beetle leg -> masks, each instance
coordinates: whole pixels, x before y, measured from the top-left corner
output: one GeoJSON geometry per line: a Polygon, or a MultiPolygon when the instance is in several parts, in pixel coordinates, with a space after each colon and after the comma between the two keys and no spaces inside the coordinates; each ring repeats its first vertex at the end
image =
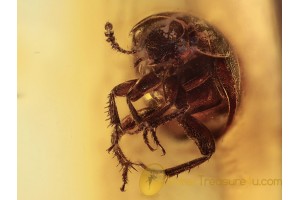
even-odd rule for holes
{"type": "Polygon", "coordinates": [[[162,156],[166,154],[166,152],[162,145],[160,143],[156,135],[156,132],[154,128],[150,129],[150,131],[152,135],[153,141],[154,139],[155,144],[161,148],[163,154],[162,155],[162,156]]]}
{"type": "Polygon", "coordinates": [[[176,118],[180,115],[184,113],[187,109],[187,107],[186,107],[184,108],[183,108],[167,115],[149,120],[150,118],[146,118],[150,121],[152,121],[151,123],[145,122],[144,121],[141,125],[142,129],[144,129],[143,135],[144,137],[144,141],[151,151],[152,151],[156,150],[152,148],[149,144],[149,142],[147,136],[148,132],[150,132],[154,141],[157,146],[159,146],[162,151],[162,156],[166,154],[166,152],[162,145],[160,143],[157,137],[156,132],[156,128],[160,125],[164,124],[176,118]]]}
{"type": "Polygon", "coordinates": [[[167,177],[171,177],[175,175],[177,175],[185,171],[190,170],[195,167],[210,159],[215,150],[215,142],[213,137],[211,133],[208,128],[204,125],[196,121],[197,120],[189,115],[184,115],[183,117],[179,117],[178,120],[179,124],[184,128],[187,135],[189,137],[193,140],[194,140],[201,153],[203,156],[199,158],[190,161],[174,167],[169,168],[165,170],[165,173],[167,177]]]}
{"type": "MultiPolygon", "coordinates": [[[[151,121],[157,118],[153,118],[153,116],[154,115],[149,114],[151,115],[142,119],[139,117],[140,122],[139,129],[143,130],[143,138],[145,143],[151,151],[155,151],[157,149],[155,149],[149,144],[148,135],[149,131],[151,133],[152,137],[153,138],[156,145],[160,147],[163,152],[163,155],[165,155],[165,150],[161,145],[157,138],[155,128],[160,124],[158,123],[157,122],[156,127],[148,122],[149,121],[151,121]]],[[[159,110],[160,111],[162,112],[158,112],[164,114],[165,110],[164,112],[165,109],[169,109],[170,106],[166,106],[159,110]]],[[[156,116],[157,112],[157,111],[152,114],[156,114],[154,116],[156,116]]]]}
{"type": "Polygon", "coordinates": [[[151,151],[157,150],[155,149],[154,148],[150,146],[149,141],[147,137],[148,133],[150,132],[155,144],[161,148],[163,154],[162,155],[162,156],[166,154],[166,152],[162,145],[160,143],[156,135],[156,127],[148,126],[150,125],[146,126],[145,126],[144,122],[142,126],[143,132],[143,136],[145,144],[146,144],[151,151]]]}
{"type": "MultiPolygon", "coordinates": [[[[163,115],[172,107],[175,102],[178,92],[178,84],[177,77],[175,76],[171,76],[166,79],[163,84],[164,90],[164,97],[166,102],[168,102],[168,103],[161,107],[157,108],[154,112],[147,116],[141,120],[137,115],[137,119],[140,124],[139,126],[143,128],[143,133],[144,141],[151,151],[152,151],[156,150],[152,148],[149,144],[149,142],[147,136],[150,131],[151,134],[155,144],[161,148],[163,154],[161,155],[165,155],[166,153],[165,149],[163,147],[160,143],[157,137],[156,132],[156,127],[161,124],[160,122],[161,120],[156,121],[158,120],[156,119],[161,119],[163,115]],[[155,121],[158,123],[153,123],[153,121],[155,121]]],[[[134,113],[133,111],[134,116],[136,112],[133,109],[134,113]]],[[[130,103],[129,106],[131,106],[130,103]]],[[[168,118],[163,118],[166,119],[168,118]]]]}
{"type": "Polygon", "coordinates": [[[148,131],[149,130],[145,129],[143,131],[143,138],[145,143],[151,151],[155,151],[157,149],[155,149],[149,144],[148,135],[148,131]]]}
{"type": "MultiPolygon", "coordinates": [[[[114,126],[116,136],[113,137],[119,138],[119,134],[120,130],[122,133],[122,128],[117,108],[115,100],[116,95],[117,96],[122,97],[126,97],[128,106],[132,116],[136,124],[140,124],[142,122],[142,118],[140,117],[138,112],[134,107],[132,103],[132,101],[136,101],[141,98],[144,94],[152,90],[153,90],[160,85],[160,79],[154,74],[156,73],[150,73],[138,80],[136,79],[125,82],[113,88],[113,89],[109,95],[108,108],[108,120],[110,120],[110,126],[114,126]]],[[[112,142],[112,147],[110,148],[113,148],[115,142],[112,142]]],[[[146,145],[147,143],[145,139],[146,145]]]]}
{"type": "MultiPolygon", "coordinates": [[[[111,142],[112,146],[106,150],[109,152],[110,152],[119,141],[122,136],[126,134],[131,134],[129,135],[137,134],[144,129],[137,127],[137,125],[135,121],[133,119],[131,115],[128,115],[122,119],[120,126],[118,126],[114,129],[112,134],[111,137],[111,142]],[[135,129],[136,128],[138,129],[135,129]]],[[[145,108],[138,111],[141,116],[144,117],[148,115],[153,112],[153,109],[151,108],[145,108]]]]}
{"type": "MultiPolygon", "coordinates": [[[[119,144],[119,142],[122,136],[126,134],[135,134],[139,133],[142,129],[139,129],[136,124],[136,123],[133,118],[132,115],[127,115],[122,121],[120,125],[115,128],[112,134],[111,138],[112,146],[106,150],[109,152],[110,154],[111,150],[115,157],[117,157],[118,161],[121,166],[123,171],[122,173],[122,177],[123,183],[121,187],[121,191],[125,191],[125,185],[127,184],[128,180],[128,172],[131,168],[135,170],[136,170],[134,166],[134,165],[141,166],[141,164],[134,163],[129,160],[124,154],[119,144]]],[[[153,108],[145,108],[147,109],[142,109],[137,112],[143,117],[147,116],[148,115],[153,112],[153,108]]]]}
{"type": "MultiPolygon", "coordinates": [[[[112,134],[112,141],[111,139],[112,145],[107,151],[110,152],[112,151],[115,157],[117,157],[118,161],[122,168],[121,167],[122,171],[123,169],[122,176],[123,183],[120,189],[121,191],[125,191],[125,185],[127,184],[128,180],[128,171],[130,171],[130,168],[136,170],[134,166],[132,165],[140,165],[130,161],[124,154],[119,145],[119,142],[122,136],[126,134],[124,133],[129,133],[129,130],[133,129],[137,126],[131,116],[127,116],[122,120],[122,124],[121,125],[123,129],[121,130],[120,128],[116,128],[112,134]]],[[[138,132],[132,132],[129,134],[133,134],[138,132]]]]}
{"type": "Polygon", "coordinates": [[[113,89],[109,95],[108,97],[109,99],[107,109],[108,107],[108,112],[107,110],[108,115],[108,119],[106,119],[110,121],[110,126],[114,126],[115,128],[116,129],[121,128],[121,124],[117,108],[115,100],[116,95],[117,96],[121,97],[126,95],[133,85],[136,83],[137,79],[133,80],[131,80],[118,85],[115,87],[113,89]]]}
{"type": "Polygon", "coordinates": [[[138,165],[139,167],[139,164],[134,163],[127,159],[123,152],[122,151],[119,145],[120,144],[118,144],[114,146],[113,149],[114,156],[116,156],[118,160],[121,165],[123,171],[122,176],[123,183],[121,188],[120,189],[121,191],[125,191],[125,186],[128,182],[128,170],[129,172],[131,168],[137,171],[133,165],[138,165]]]}
{"type": "Polygon", "coordinates": [[[147,117],[143,119],[143,121],[140,125],[141,129],[143,129],[143,133],[144,141],[151,151],[152,151],[156,150],[152,148],[149,143],[147,136],[149,132],[150,132],[155,144],[161,148],[163,154],[161,155],[165,155],[166,153],[165,149],[163,147],[160,143],[157,137],[156,132],[156,128],[160,125],[168,122],[175,118],[180,114],[184,113],[186,109],[184,111],[180,110],[179,112],[179,110],[167,115],[161,116],[173,105],[171,104],[167,104],[166,106],[155,112],[147,117]]]}
{"type": "Polygon", "coordinates": [[[144,120],[143,124],[146,129],[150,130],[151,133],[155,144],[161,148],[163,154],[161,155],[165,155],[166,151],[160,143],[156,135],[156,131],[155,130],[158,126],[166,123],[176,118],[186,112],[186,111],[189,107],[187,103],[186,92],[182,86],[180,86],[176,76],[171,76],[166,79],[164,83],[165,98],[168,103],[163,107],[157,111],[150,115],[144,120]],[[173,112],[165,115],[165,114],[174,104],[177,109],[173,112]]]}
{"type": "Polygon", "coordinates": [[[186,94],[185,90],[180,86],[179,86],[174,82],[173,86],[170,86],[167,88],[172,90],[166,90],[166,99],[170,98],[169,99],[169,103],[164,107],[159,110],[148,116],[143,120],[148,123],[149,123],[152,128],[155,128],[172,120],[176,118],[187,111],[189,107],[187,103],[186,94]],[[164,115],[167,110],[174,105],[177,109],[171,113],[164,115]]]}
{"type": "MultiPolygon", "coordinates": [[[[112,140],[111,138],[112,146],[106,151],[110,152],[112,151],[115,157],[117,157],[119,163],[122,167],[123,172],[122,173],[122,177],[123,183],[121,187],[121,191],[125,191],[125,186],[128,182],[128,171],[130,171],[130,168],[135,169],[134,165],[145,167],[144,163],[139,163],[139,164],[131,162],[124,154],[122,150],[119,145],[119,142],[122,136],[126,134],[135,134],[139,133],[142,129],[142,127],[137,127],[137,125],[132,116],[133,115],[127,115],[122,121],[120,127],[118,127],[113,131],[112,136],[112,140]]],[[[180,114],[181,114],[185,111],[180,111],[175,113],[167,115],[161,120],[157,120],[152,126],[158,126],[162,123],[159,122],[164,122],[163,120],[166,122],[175,118],[180,114]],[[165,118],[169,118],[166,120],[165,118]]],[[[153,113],[155,113],[155,109],[154,111],[153,108],[145,108],[147,109],[142,109],[136,112],[140,115],[142,119],[145,119],[153,113]]],[[[165,155],[165,151],[164,149],[160,144],[155,134],[155,128],[151,128],[150,131],[155,142],[162,150],[165,155]]],[[[151,147],[154,150],[150,145],[147,137],[145,140],[145,134],[148,134],[149,129],[144,129],[144,140],[147,145],[151,151],[151,147]]]]}
{"type": "Polygon", "coordinates": [[[135,83],[127,94],[126,93],[127,102],[130,112],[134,120],[139,124],[142,122],[142,118],[139,115],[137,111],[133,105],[132,102],[134,102],[138,100],[145,95],[145,94],[154,90],[158,87],[160,86],[161,82],[160,78],[153,72],[149,73],[144,76],[135,83]]]}

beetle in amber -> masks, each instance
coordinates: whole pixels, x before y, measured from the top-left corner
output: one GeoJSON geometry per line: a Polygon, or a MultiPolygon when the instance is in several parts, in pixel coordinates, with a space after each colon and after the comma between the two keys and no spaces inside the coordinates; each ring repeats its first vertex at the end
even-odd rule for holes
{"type": "Polygon", "coordinates": [[[143,163],[133,163],[125,156],[119,145],[120,138],[126,134],[142,134],[145,143],[152,152],[156,149],[149,144],[148,135],[152,136],[154,143],[161,149],[163,156],[166,152],[156,135],[157,126],[176,120],[183,128],[187,136],[194,141],[201,153],[198,158],[164,170],[166,177],[170,177],[191,169],[210,159],[215,151],[215,142],[227,131],[233,120],[240,100],[240,74],[238,61],[228,42],[218,30],[203,20],[185,13],[166,12],[149,16],[138,23],[131,29],[132,39],[132,50],[126,50],[120,47],[115,38],[112,24],[107,22],[105,26],[105,35],[112,48],[122,53],[134,55],[134,66],[139,78],[122,83],[113,88],[108,98],[108,113],[110,124],[113,128],[112,139],[112,146],[107,150],[116,156],[123,169],[122,177],[124,181],[120,191],[124,191],[128,180],[128,171],[136,166],[147,168],[143,163]],[[125,97],[130,111],[129,115],[120,121],[115,97],[125,97]],[[151,103],[145,108],[138,110],[132,104],[147,94],[151,96],[151,103]]]}

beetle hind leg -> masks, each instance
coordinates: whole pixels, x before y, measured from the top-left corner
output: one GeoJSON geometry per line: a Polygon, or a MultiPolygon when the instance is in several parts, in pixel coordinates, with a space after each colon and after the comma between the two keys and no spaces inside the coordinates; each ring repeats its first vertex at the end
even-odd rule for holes
{"type": "Polygon", "coordinates": [[[188,137],[195,141],[195,143],[200,151],[202,155],[202,157],[198,158],[182,164],[165,170],[165,173],[167,177],[171,177],[175,175],[177,175],[185,171],[190,170],[195,167],[198,166],[206,161],[210,159],[215,150],[215,142],[213,137],[211,133],[208,128],[204,125],[196,121],[196,119],[188,115],[184,115],[183,117],[178,118],[178,121],[180,125],[184,128],[186,133],[188,137]]]}

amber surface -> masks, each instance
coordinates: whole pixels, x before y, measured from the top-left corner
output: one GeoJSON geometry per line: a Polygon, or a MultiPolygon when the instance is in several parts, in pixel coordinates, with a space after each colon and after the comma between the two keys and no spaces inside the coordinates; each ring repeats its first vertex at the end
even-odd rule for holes
{"type": "MultiPolygon", "coordinates": [[[[279,28],[273,2],[269,0],[235,1],[236,0],[194,1],[129,0],[125,2],[120,0],[106,1],[71,1],[46,0],[42,1],[18,1],[18,188],[18,199],[23,200],[63,200],[67,199],[78,200],[87,199],[91,200],[108,199],[150,199],[138,192],[140,173],[130,173],[130,183],[125,193],[121,193],[119,189],[121,182],[116,160],[112,159],[105,150],[109,147],[111,130],[106,128],[104,108],[107,101],[107,95],[114,86],[121,82],[135,78],[131,57],[112,51],[105,41],[103,26],[108,20],[114,22],[116,36],[122,48],[130,47],[131,42],[128,36],[133,24],[151,14],[169,10],[189,12],[204,19],[218,27],[230,42],[240,57],[245,82],[240,110],[232,128],[217,145],[218,150],[212,159],[204,165],[169,181],[153,199],[226,199],[231,200],[264,199],[281,200],[281,185],[268,185],[213,185],[208,182],[204,186],[203,177],[230,179],[244,178],[257,180],[281,178],[281,54],[279,28]]],[[[182,142],[161,136],[161,143],[167,144],[168,155],[167,162],[160,162],[161,152],[156,152],[152,155],[139,137],[124,139],[121,146],[126,146],[128,156],[132,156],[139,152],[139,159],[152,160],[148,164],[158,163],[164,168],[197,156],[198,152],[193,143],[182,142]]],[[[125,102],[120,99],[121,113],[128,113],[125,102]]]]}

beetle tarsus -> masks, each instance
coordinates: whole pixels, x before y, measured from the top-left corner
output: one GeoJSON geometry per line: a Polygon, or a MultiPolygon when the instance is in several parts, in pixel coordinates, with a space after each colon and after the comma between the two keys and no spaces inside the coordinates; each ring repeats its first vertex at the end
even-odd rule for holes
{"type": "Polygon", "coordinates": [[[148,136],[147,138],[148,134],[148,130],[146,129],[144,129],[143,134],[143,138],[145,143],[148,147],[150,150],[150,151],[154,151],[157,150],[153,148],[149,143],[148,136]]]}
{"type": "Polygon", "coordinates": [[[153,139],[156,145],[160,147],[162,151],[162,155],[163,157],[166,153],[165,149],[163,147],[160,143],[156,135],[156,133],[155,129],[151,128],[153,129],[150,129],[152,136],[153,139]]]}

